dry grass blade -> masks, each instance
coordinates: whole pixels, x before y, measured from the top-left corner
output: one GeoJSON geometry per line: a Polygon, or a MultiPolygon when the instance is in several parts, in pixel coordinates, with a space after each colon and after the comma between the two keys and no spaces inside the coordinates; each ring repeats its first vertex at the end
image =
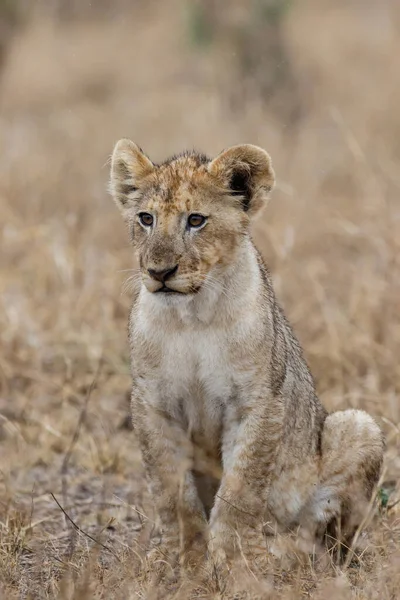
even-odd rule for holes
{"type": "Polygon", "coordinates": [[[70,522],[74,529],[103,548],[108,552],[112,554],[119,562],[121,562],[119,557],[115,553],[115,552],[106,545],[99,541],[79,527],[68,514],[59,502],[53,493],[50,494],[62,512],[66,519],[70,522]]]}

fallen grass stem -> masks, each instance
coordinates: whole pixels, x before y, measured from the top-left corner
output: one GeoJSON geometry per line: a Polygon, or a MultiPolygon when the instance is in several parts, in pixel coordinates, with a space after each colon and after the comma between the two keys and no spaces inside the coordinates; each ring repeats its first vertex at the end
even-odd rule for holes
{"type": "Polygon", "coordinates": [[[78,526],[65,510],[52,492],[50,494],[62,512],[64,516],[71,524],[75,530],[103,548],[110,553],[116,558],[118,562],[122,562],[121,561],[117,554],[105,544],[101,542],[95,538],[78,526]]]}

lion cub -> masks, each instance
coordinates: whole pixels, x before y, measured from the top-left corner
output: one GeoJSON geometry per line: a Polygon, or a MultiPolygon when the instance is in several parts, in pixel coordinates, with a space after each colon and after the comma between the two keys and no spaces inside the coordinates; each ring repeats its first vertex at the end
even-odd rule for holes
{"type": "Polygon", "coordinates": [[[270,276],[249,235],[250,222],[265,205],[275,179],[268,153],[254,145],[240,145],[227,149],[213,159],[189,151],[156,165],[133,142],[123,139],[116,144],[112,158],[110,190],[127,223],[141,269],[130,320],[130,338],[133,382],[132,415],[167,548],[180,551],[184,561],[205,553],[206,544],[217,561],[229,559],[261,530],[266,517],[286,531],[300,526],[317,541],[338,522],[342,536],[349,540],[363,516],[363,510],[379,477],[383,454],[383,435],[374,420],[362,410],[350,410],[328,414],[316,396],[313,380],[298,343],[274,295],[270,276]]]}

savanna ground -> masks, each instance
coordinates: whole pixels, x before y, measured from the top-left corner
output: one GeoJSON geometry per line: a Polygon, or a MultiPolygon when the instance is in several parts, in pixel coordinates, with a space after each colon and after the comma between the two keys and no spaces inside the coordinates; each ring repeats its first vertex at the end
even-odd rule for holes
{"type": "Polygon", "coordinates": [[[305,349],[322,400],[329,409],[364,408],[377,418],[387,436],[385,469],[378,497],[362,537],[365,549],[358,559],[341,568],[329,559],[321,569],[312,562],[288,564],[266,557],[262,570],[251,564],[239,580],[251,598],[321,598],[392,599],[400,597],[400,462],[399,452],[400,418],[400,176],[400,69],[400,12],[397,0],[336,2],[332,0],[229,2],[229,12],[217,2],[105,2],[94,3],[62,2],[51,4],[37,2],[36,10],[12,16],[13,2],[3,3],[0,94],[0,594],[2,598],[118,599],[149,598],[245,598],[209,574],[209,582],[183,582],[171,575],[157,582],[146,566],[146,550],[157,533],[134,433],[130,430],[128,402],[130,382],[126,331],[132,258],[123,224],[106,190],[108,156],[118,137],[130,136],[156,159],[190,146],[212,154],[233,143],[250,142],[264,146],[273,156],[278,182],[269,208],[255,226],[254,236],[273,273],[276,290],[305,349]]]}

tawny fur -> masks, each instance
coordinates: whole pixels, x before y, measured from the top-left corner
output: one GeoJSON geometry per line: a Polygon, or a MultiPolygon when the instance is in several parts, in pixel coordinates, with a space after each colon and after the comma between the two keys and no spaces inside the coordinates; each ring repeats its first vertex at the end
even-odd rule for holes
{"type": "Polygon", "coordinates": [[[316,396],[314,384],[301,349],[277,301],[267,269],[252,242],[249,231],[250,221],[265,204],[275,179],[267,152],[250,144],[230,148],[212,160],[194,153],[186,153],[155,166],[134,143],[122,139],[116,146],[112,158],[111,191],[126,220],[140,265],[140,280],[135,293],[129,326],[133,377],[132,417],[168,549],[179,550],[184,558],[206,553],[206,544],[217,561],[228,559],[260,530],[266,519],[271,519],[284,531],[300,526],[317,540],[340,518],[342,530],[349,540],[360,520],[379,476],[383,453],[383,435],[374,420],[363,411],[349,410],[328,415],[316,396]],[[177,293],[159,292],[163,285],[151,275],[151,271],[178,268],[166,285],[177,293]],[[208,218],[200,229],[188,227],[188,216],[196,213],[208,218]],[[140,224],[139,214],[144,212],[154,217],[151,227],[140,224]]]}

